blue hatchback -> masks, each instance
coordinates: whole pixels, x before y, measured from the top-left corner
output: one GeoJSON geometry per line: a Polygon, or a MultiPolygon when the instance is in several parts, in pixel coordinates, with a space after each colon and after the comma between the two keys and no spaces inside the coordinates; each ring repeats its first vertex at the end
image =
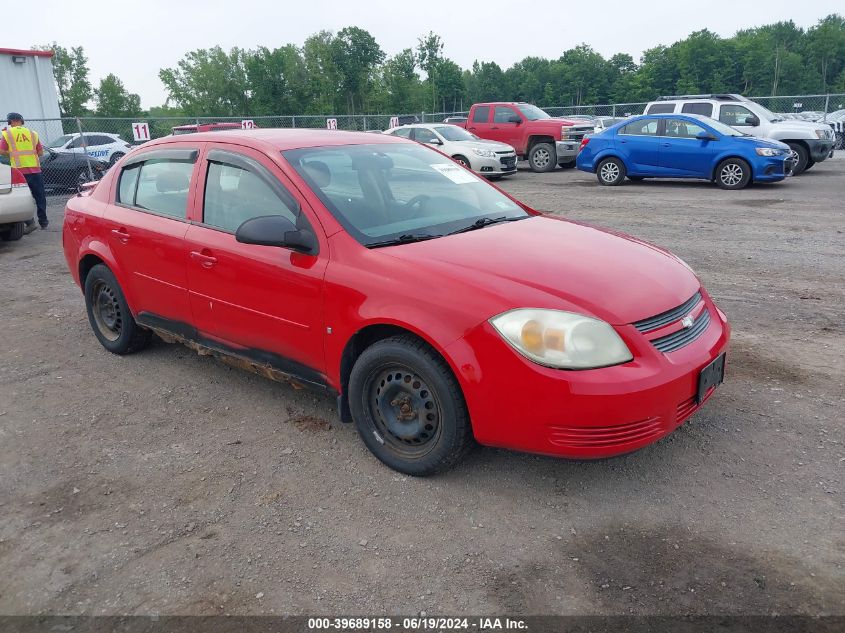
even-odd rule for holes
{"type": "Polygon", "coordinates": [[[633,181],[647,178],[687,178],[711,180],[724,189],[742,189],[752,182],[773,182],[782,180],[792,172],[792,165],[789,147],[784,143],[750,136],[718,121],[700,115],[682,114],[636,116],[619,123],[598,134],[585,137],[575,163],[578,169],[596,174],[600,184],[610,186],[622,184],[626,177],[633,181]]]}

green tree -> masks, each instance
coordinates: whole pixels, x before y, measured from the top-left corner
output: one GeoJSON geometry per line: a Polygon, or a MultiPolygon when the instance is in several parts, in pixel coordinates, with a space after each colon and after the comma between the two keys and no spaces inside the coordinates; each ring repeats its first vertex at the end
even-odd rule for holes
{"type": "Polygon", "coordinates": [[[436,94],[435,75],[436,69],[443,58],[443,43],[441,37],[430,31],[428,34],[418,39],[417,52],[417,62],[420,68],[426,72],[431,96],[431,107],[432,111],[436,110],[436,105],[437,99],[436,94]]]}
{"type": "Polygon", "coordinates": [[[250,92],[245,68],[246,51],[235,47],[228,53],[218,46],[209,49],[200,49],[187,53],[178,63],[176,68],[165,68],[158,73],[169,94],[169,99],[175,103],[187,114],[193,116],[224,116],[245,115],[250,113],[249,100],[250,92]]]}
{"type": "Polygon", "coordinates": [[[86,104],[90,101],[93,95],[92,87],[89,78],[88,60],[81,46],[67,49],[55,43],[50,44],[33,46],[37,50],[48,50],[53,52],[52,64],[54,77],[59,98],[60,114],[65,117],[75,117],[87,114],[86,104]]]}
{"type": "Polygon", "coordinates": [[[387,94],[386,106],[391,113],[406,113],[423,108],[422,95],[421,91],[422,85],[416,70],[416,61],[413,51],[408,47],[389,59],[384,63],[382,71],[382,81],[387,94]]]}
{"type": "Polygon", "coordinates": [[[330,114],[343,112],[343,97],[339,98],[339,93],[337,88],[340,83],[340,74],[335,62],[332,47],[334,36],[330,31],[321,31],[306,39],[303,48],[303,58],[307,79],[305,94],[309,104],[304,111],[311,114],[330,114]]]}
{"type": "Polygon", "coordinates": [[[96,107],[95,112],[96,116],[111,117],[135,117],[142,114],[139,94],[129,93],[120,79],[112,73],[100,81],[99,87],[94,90],[96,107]]]}
{"type": "Polygon", "coordinates": [[[304,99],[307,95],[307,85],[305,63],[299,50],[290,44],[273,50],[260,46],[256,51],[247,53],[244,59],[247,83],[251,92],[251,112],[255,115],[298,114],[305,111],[306,105],[304,99]]]}
{"type": "Polygon", "coordinates": [[[364,108],[366,96],[373,85],[377,74],[378,65],[384,61],[385,55],[381,48],[369,32],[357,27],[346,27],[336,34],[331,43],[331,47],[334,64],[337,69],[341,82],[340,89],[347,105],[347,112],[355,114],[357,102],[359,111],[364,108]]]}

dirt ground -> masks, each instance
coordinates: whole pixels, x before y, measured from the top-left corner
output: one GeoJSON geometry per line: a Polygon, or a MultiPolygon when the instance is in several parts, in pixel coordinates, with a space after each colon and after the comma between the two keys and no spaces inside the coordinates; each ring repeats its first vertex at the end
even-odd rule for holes
{"type": "Polygon", "coordinates": [[[135,356],[117,357],[104,351],[89,330],[80,291],[73,285],[61,253],[61,198],[51,199],[49,229],[0,247],[0,329],[0,610],[1,614],[462,614],[845,614],[845,366],[845,160],[834,159],[784,183],[728,193],[705,183],[646,182],[615,188],[599,188],[593,176],[570,170],[538,175],[523,170],[502,186],[537,208],[624,231],[672,249],[694,268],[735,327],[725,383],[696,417],[663,441],[632,455],[600,462],[573,462],[481,448],[453,472],[418,480],[389,471],[367,452],[352,428],[337,421],[333,401],[245,373],[181,347],[159,343],[135,356]]]}

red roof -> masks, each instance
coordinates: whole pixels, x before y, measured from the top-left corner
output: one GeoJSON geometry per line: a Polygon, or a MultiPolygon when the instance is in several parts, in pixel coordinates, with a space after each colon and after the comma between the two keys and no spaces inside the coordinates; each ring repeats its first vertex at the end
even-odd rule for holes
{"type": "Polygon", "coordinates": [[[31,50],[16,49],[4,48],[0,48],[0,54],[11,55],[26,56],[49,57],[53,57],[53,51],[31,50]]]}
{"type": "Polygon", "coordinates": [[[226,143],[234,140],[240,144],[273,151],[295,149],[310,147],[366,144],[408,143],[410,141],[399,137],[362,132],[300,128],[240,130],[230,130],[219,132],[204,132],[188,135],[167,136],[151,141],[143,146],[144,148],[171,143],[194,143],[203,142],[226,143]]]}

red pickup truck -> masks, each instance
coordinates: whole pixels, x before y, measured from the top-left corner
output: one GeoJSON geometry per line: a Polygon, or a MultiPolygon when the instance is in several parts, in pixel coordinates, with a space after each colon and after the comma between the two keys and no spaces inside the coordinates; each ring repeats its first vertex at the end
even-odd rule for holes
{"type": "Polygon", "coordinates": [[[585,135],[594,131],[593,125],[584,122],[552,117],[534,105],[518,102],[490,102],[474,104],[469,111],[468,120],[464,123],[456,123],[481,138],[498,141],[513,146],[518,156],[527,159],[532,170],[536,172],[552,171],[556,165],[574,166],[581,141],[585,135]]]}

